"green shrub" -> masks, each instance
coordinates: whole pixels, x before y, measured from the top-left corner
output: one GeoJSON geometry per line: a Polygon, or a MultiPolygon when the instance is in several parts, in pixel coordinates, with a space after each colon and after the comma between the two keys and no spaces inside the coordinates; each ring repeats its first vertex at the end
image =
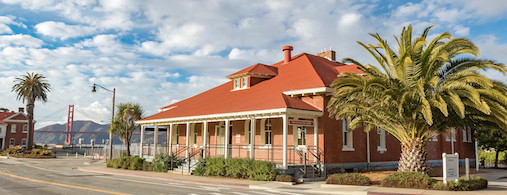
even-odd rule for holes
{"type": "Polygon", "coordinates": [[[145,161],[143,164],[142,170],[147,171],[153,171],[154,169],[154,165],[151,163],[145,161]]]}
{"type": "Polygon", "coordinates": [[[457,186],[454,186],[452,189],[451,187],[452,190],[461,191],[466,191],[477,190],[487,188],[488,184],[488,182],[487,180],[483,178],[478,176],[470,175],[470,176],[469,180],[466,180],[466,176],[463,176],[458,179],[457,186]]]}
{"type": "Polygon", "coordinates": [[[275,179],[275,181],[282,182],[294,182],[295,180],[295,178],[293,176],[289,175],[277,175],[275,179]]]}
{"type": "Polygon", "coordinates": [[[23,147],[19,145],[15,145],[15,146],[10,147],[6,149],[3,151],[2,151],[1,155],[6,156],[9,154],[12,155],[22,155],[24,150],[24,147],[23,147]]]}
{"type": "Polygon", "coordinates": [[[248,178],[255,180],[268,181],[272,181],[278,174],[278,170],[276,169],[276,165],[274,162],[262,161],[252,161],[252,168],[248,170],[247,169],[248,178]]]}
{"type": "Polygon", "coordinates": [[[154,168],[154,170],[160,172],[166,172],[175,168],[178,166],[178,161],[177,157],[171,155],[165,154],[156,154],[153,160],[154,168]],[[171,161],[173,162],[172,165],[174,167],[171,167],[171,161]]]}
{"type": "Polygon", "coordinates": [[[364,176],[359,173],[344,173],[340,174],[334,174],[329,176],[326,180],[326,184],[330,184],[349,185],[360,185],[362,186],[371,185],[371,181],[369,177],[364,176]]]}
{"type": "Polygon", "coordinates": [[[192,172],[192,174],[198,176],[204,176],[206,171],[206,160],[204,159],[199,159],[198,164],[197,162],[196,167],[192,172]]]}
{"type": "Polygon", "coordinates": [[[380,185],[384,187],[410,188],[425,189],[432,186],[430,185],[434,183],[434,180],[426,174],[418,172],[396,172],[387,176],[383,179],[380,181],[380,185]]]}
{"type": "Polygon", "coordinates": [[[134,156],[129,158],[130,164],[128,168],[130,170],[141,170],[143,169],[144,159],[137,156],[134,156]]]}
{"type": "Polygon", "coordinates": [[[193,173],[196,175],[215,176],[221,176],[239,178],[247,178],[257,180],[270,181],[274,180],[278,172],[275,163],[263,161],[257,161],[248,159],[244,159],[232,158],[227,159],[220,157],[216,157],[214,158],[207,158],[205,162],[200,163],[196,169],[193,173]]]}
{"type": "Polygon", "coordinates": [[[130,157],[125,157],[113,159],[111,159],[106,162],[106,166],[108,167],[115,168],[120,169],[118,168],[133,170],[140,170],[144,168],[143,166],[145,162],[144,159],[136,156],[132,156],[130,157]]]}
{"type": "Polygon", "coordinates": [[[449,187],[442,182],[443,181],[439,181],[432,184],[432,189],[437,190],[449,190],[449,187]]]}

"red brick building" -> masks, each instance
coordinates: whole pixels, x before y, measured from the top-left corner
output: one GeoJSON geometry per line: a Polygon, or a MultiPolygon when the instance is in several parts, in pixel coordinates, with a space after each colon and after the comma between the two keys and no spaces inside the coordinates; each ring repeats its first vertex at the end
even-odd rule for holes
{"type": "MultiPolygon", "coordinates": [[[[256,64],[228,76],[229,82],[179,102],[161,108],[160,112],[136,122],[142,125],[141,145],[143,145],[144,132],[147,127],[154,128],[154,138],[157,143],[159,129],[167,129],[166,140],[166,152],[184,157],[192,157],[201,152],[206,157],[219,156],[273,161],[279,163],[281,168],[287,168],[304,164],[323,165],[327,167],[355,168],[359,170],[396,168],[400,155],[400,143],[391,135],[380,129],[365,133],[362,128],[349,131],[346,120],[339,120],[329,117],[326,106],[334,90],[330,86],[340,72],[350,72],[362,74],[356,65],[346,65],[335,61],[335,51],[327,51],[315,55],[304,53],[291,57],[292,46],[284,46],[285,59],[272,65],[256,64]]],[[[456,152],[460,154],[460,158],[474,158],[474,146],[470,128],[466,131],[458,131],[454,134],[455,142],[451,142],[443,135],[435,137],[428,145],[430,164],[439,163],[443,152],[449,153],[456,152]]],[[[145,148],[140,150],[141,155],[153,155],[145,148]]]]}
{"type": "Polygon", "coordinates": [[[26,146],[27,141],[28,123],[27,117],[24,113],[24,108],[19,108],[19,112],[0,112],[0,150],[3,150],[9,147],[16,145],[26,146]]]}

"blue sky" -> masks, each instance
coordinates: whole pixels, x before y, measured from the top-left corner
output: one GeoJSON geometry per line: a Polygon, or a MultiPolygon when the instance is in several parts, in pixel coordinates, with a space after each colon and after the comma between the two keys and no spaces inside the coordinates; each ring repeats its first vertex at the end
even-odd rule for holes
{"type": "MultiPolygon", "coordinates": [[[[292,45],[295,53],[305,52],[315,54],[323,49],[331,48],[336,51],[338,59],[350,57],[365,63],[373,61],[356,42],[375,43],[368,33],[379,33],[393,44],[392,36],[400,34],[402,27],[412,24],[417,35],[427,26],[435,25],[430,34],[434,36],[447,30],[457,37],[468,36],[480,49],[482,58],[493,59],[504,64],[507,60],[507,4],[500,0],[482,0],[379,1],[375,0],[349,1],[307,1],[279,0],[249,1],[180,1],[158,0],[137,1],[131,0],[44,0],[0,0],[0,87],[0,106],[14,110],[25,105],[10,91],[14,78],[27,72],[37,72],[46,76],[52,87],[47,103],[37,103],[35,111],[38,128],[54,123],[64,123],[66,115],[62,109],[71,104],[94,116],[96,122],[109,121],[111,113],[111,94],[101,89],[95,94],[90,93],[93,82],[117,91],[117,102],[140,102],[148,115],[156,113],[159,108],[204,91],[227,81],[225,76],[256,63],[272,64],[283,59],[281,46],[292,45]]],[[[507,76],[488,70],[487,75],[494,79],[506,82],[507,76]]],[[[77,113],[75,119],[90,119],[77,113]]]]}

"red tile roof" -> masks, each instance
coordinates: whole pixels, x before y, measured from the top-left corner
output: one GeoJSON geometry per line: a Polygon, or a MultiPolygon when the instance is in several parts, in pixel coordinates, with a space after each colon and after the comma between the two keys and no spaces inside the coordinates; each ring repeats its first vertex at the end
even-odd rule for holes
{"type": "Polygon", "coordinates": [[[228,113],[261,110],[284,108],[290,108],[314,111],[323,111],[316,107],[299,99],[282,94],[283,91],[317,88],[322,87],[329,87],[340,72],[346,72],[363,73],[354,65],[346,65],[336,62],[330,61],[325,58],[305,53],[292,57],[291,61],[286,64],[282,61],[272,65],[268,66],[261,64],[257,64],[231,75],[257,71],[265,73],[269,70],[277,70],[277,75],[272,78],[268,79],[246,89],[233,91],[232,80],[226,83],[197,95],[167,106],[161,109],[169,109],[145,118],[139,121],[144,121],[168,118],[184,117],[228,113]]]}
{"type": "Polygon", "coordinates": [[[17,113],[11,112],[0,112],[0,124],[7,124],[4,122],[4,118],[5,119],[17,113]]]}
{"type": "Polygon", "coordinates": [[[261,75],[272,76],[276,76],[278,71],[276,67],[266,65],[259,63],[252,66],[248,67],[233,74],[227,76],[227,78],[232,78],[237,75],[250,74],[256,75],[254,74],[261,75]]]}

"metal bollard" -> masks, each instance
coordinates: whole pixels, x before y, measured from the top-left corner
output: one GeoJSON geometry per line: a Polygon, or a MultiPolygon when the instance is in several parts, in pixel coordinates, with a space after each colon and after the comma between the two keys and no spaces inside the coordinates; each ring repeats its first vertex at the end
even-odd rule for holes
{"type": "Polygon", "coordinates": [[[74,154],[77,156],[74,157],[78,157],[78,153],[74,154]]]}
{"type": "Polygon", "coordinates": [[[86,157],[86,153],[84,153],[84,157],[86,157]]]}
{"type": "Polygon", "coordinates": [[[68,155],[70,154],[66,153],[66,157],[70,156],[68,155]]]}

